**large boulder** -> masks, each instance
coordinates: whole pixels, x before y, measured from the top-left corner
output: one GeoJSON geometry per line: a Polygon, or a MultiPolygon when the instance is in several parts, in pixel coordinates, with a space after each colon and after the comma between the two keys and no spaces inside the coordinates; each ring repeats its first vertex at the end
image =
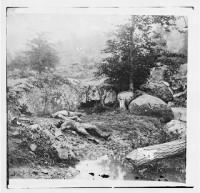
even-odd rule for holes
{"type": "Polygon", "coordinates": [[[147,94],[143,94],[132,101],[129,105],[129,109],[130,113],[137,115],[152,116],[158,117],[162,119],[165,122],[167,122],[173,119],[173,113],[171,109],[167,105],[164,101],[158,98],[147,94]]]}
{"type": "Polygon", "coordinates": [[[172,101],[173,99],[173,92],[169,86],[169,84],[167,82],[163,81],[154,81],[154,82],[150,80],[146,83],[140,86],[140,89],[145,92],[149,94],[160,98],[166,102],[172,101]]]}
{"type": "Polygon", "coordinates": [[[134,93],[131,91],[122,91],[124,92],[120,92],[117,96],[117,101],[118,99],[120,109],[124,110],[128,110],[127,109],[128,104],[132,101],[134,97],[134,93]]]}
{"type": "MultiPolygon", "coordinates": [[[[35,78],[31,78],[23,80],[9,80],[8,84],[9,88],[9,95],[13,95],[13,92],[17,97],[17,102],[20,104],[18,105],[23,107],[22,111],[27,111],[35,115],[46,114],[50,114],[57,111],[65,109],[75,111],[80,105],[80,98],[81,92],[80,85],[74,81],[70,81],[67,79],[61,78],[54,83],[55,85],[50,86],[51,84],[41,80],[36,77],[35,78]],[[45,84],[42,87],[41,84],[45,84]]],[[[11,108],[13,105],[11,103],[11,108]]]]}
{"type": "Polygon", "coordinates": [[[87,92],[87,101],[99,101],[100,99],[100,95],[99,90],[97,86],[89,85],[87,92]]]}
{"type": "Polygon", "coordinates": [[[88,81],[87,84],[85,82],[85,86],[83,83],[83,90],[81,98],[81,102],[83,107],[89,107],[94,106],[94,104],[100,103],[106,105],[111,105],[115,104],[117,100],[117,96],[116,92],[113,88],[112,85],[108,84],[103,80],[96,81],[92,80],[94,81],[88,81]]]}

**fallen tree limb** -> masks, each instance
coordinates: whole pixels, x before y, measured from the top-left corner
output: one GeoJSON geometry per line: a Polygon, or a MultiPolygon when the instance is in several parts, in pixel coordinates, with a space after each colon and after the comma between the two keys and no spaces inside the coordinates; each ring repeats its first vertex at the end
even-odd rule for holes
{"type": "Polygon", "coordinates": [[[173,95],[173,98],[177,98],[187,93],[187,90],[186,90],[182,92],[180,92],[178,93],[173,95]]]}
{"type": "Polygon", "coordinates": [[[162,159],[170,156],[185,152],[186,146],[186,139],[184,138],[185,139],[181,139],[165,143],[156,145],[149,146],[141,148],[134,150],[127,155],[126,158],[127,159],[131,160],[134,165],[137,166],[138,166],[149,163],[150,162],[158,159],[162,159]]]}

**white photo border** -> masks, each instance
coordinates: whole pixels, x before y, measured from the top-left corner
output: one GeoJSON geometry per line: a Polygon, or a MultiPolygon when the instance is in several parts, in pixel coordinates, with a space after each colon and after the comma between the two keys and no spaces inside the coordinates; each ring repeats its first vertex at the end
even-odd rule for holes
{"type": "MultiPolygon", "coordinates": [[[[171,191],[181,191],[178,188],[184,188],[184,191],[192,191],[199,190],[198,179],[200,172],[200,167],[198,164],[200,160],[200,150],[198,142],[199,132],[199,125],[198,121],[199,111],[199,100],[200,93],[198,85],[200,81],[199,74],[200,70],[199,63],[199,34],[198,36],[199,28],[198,18],[199,14],[199,6],[197,1],[172,1],[170,5],[163,1],[152,1],[151,5],[142,0],[138,1],[116,1],[116,5],[113,1],[107,3],[102,1],[95,4],[88,1],[47,1],[43,1],[10,0],[6,1],[2,1],[1,14],[1,77],[1,127],[1,176],[1,189],[6,192],[9,191],[23,192],[30,188],[29,191],[46,191],[53,190],[47,188],[58,188],[65,187],[64,190],[68,190],[77,192],[77,189],[67,189],[72,187],[82,189],[79,191],[86,191],[85,187],[102,187],[97,190],[102,192],[102,188],[105,187],[104,191],[121,191],[123,186],[127,192],[132,191],[131,187],[136,191],[140,191],[143,187],[143,191],[147,191],[147,187],[152,189],[157,188],[152,191],[158,191],[157,187],[169,187],[171,191]],[[188,119],[187,126],[187,133],[186,180],[186,184],[169,182],[125,181],[108,181],[100,182],[96,181],[64,180],[30,180],[26,179],[20,180],[12,180],[14,186],[10,186],[7,190],[7,158],[6,154],[7,150],[7,132],[6,95],[6,9],[9,7],[15,7],[25,11],[29,10],[35,13],[49,13],[56,14],[57,11],[69,14],[124,14],[129,15],[133,14],[148,15],[183,15],[188,17],[188,98],[187,115],[188,119]],[[117,187],[121,187],[118,190],[117,187]]],[[[169,190],[163,188],[162,191],[164,192],[169,190]]],[[[87,189],[87,192],[92,191],[91,189],[87,189]]]]}

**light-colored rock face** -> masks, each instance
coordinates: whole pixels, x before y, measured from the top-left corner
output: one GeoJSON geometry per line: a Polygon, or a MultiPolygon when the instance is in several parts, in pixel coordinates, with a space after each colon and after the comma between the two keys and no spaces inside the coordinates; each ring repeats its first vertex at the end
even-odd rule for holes
{"type": "Polygon", "coordinates": [[[91,100],[96,101],[100,100],[100,94],[97,86],[89,86],[88,88],[87,95],[87,100],[89,101],[93,101],[91,100]]]}
{"type": "Polygon", "coordinates": [[[80,101],[79,97],[80,93],[75,89],[69,85],[64,84],[57,87],[57,92],[55,92],[55,94],[51,92],[48,94],[49,93],[44,93],[41,89],[37,88],[34,88],[31,92],[25,93],[21,99],[20,100],[21,102],[27,104],[28,107],[32,113],[41,113],[45,111],[45,113],[52,113],[63,109],[72,110],[76,110],[79,105],[80,101]],[[46,101],[45,94],[48,98],[48,101],[46,101]],[[45,110],[43,109],[46,108],[45,110]]]}
{"type": "Polygon", "coordinates": [[[129,104],[134,97],[134,93],[131,91],[123,91],[125,92],[121,92],[117,95],[117,99],[119,103],[120,109],[125,110],[127,109],[126,105],[129,104]]]}
{"type": "Polygon", "coordinates": [[[114,104],[115,103],[117,99],[117,95],[115,91],[111,89],[107,91],[106,90],[105,97],[104,103],[107,105],[108,104],[114,104]]]}
{"type": "Polygon", "coordinates": [[[140,106],[143,105],[148,104],[152,106],[153,105],[166,105],[166,103],[162,100],[156,97],[146,94],[142,95],[137,98],[130,103],[133,103],[140,106]]]}
{"type": "Polygon", "coordinates": [[[147,94],[143,94],[132,101],[129,105],[129,109],[130,113],[138,115],[147,116],[153,116],[161,118],[165,122],[171,121],[169,120],[173,119],[173,114],[171,110],[167,105],[165,102],[158,98],[147,94]]]}
{"type": "Polygon", "coordinates": [[[174,100],[173,99],[173,92],[169,86],[170,85],[166,82],[162,81],[157,82],[159,81],[154,82],[150,81],[148,81],[148,82],[142,85],[141,85],[140,89],[143,91],[144,91],[149,94],[160,98],[166,102],[174,100]]]}
{"type": "MultiPolygon", "coordinates": [[[[20,96],[18,99],[19,104],[26,107],[28,112],[38,115],[39,114],[52,113],[63,109],[72,110],[76,110],[80,104],[80,92],[81,92],[80,88],[77,82],[76,86],[72,81],[69,85],[68,80],[67,81],[63,79],[61,83],[56,85],[53,85],[51,89],[49,85],[44,85],[44,87],[38,86],[40,82],[36,79],[26,79],[24,81],[11,84],[11,88],[14,92],[19,94],[20,96]]],[[[11,94],[11,91],[8,92],[11,94]]]]}
{"type": "Polygon", "coordinates": [[[37,149],[37,145],[33,144],[31,144],[30,147],[31,151],[33,151],[33,152],[37,149]]]}
{"type": "Polygon", "coordinates": [[[174,115],[174,119],[177,120],[183,121],[186,122],[187,120],[187,109],[183,107],[173,107],[172,110],[174,115]]]}
{"type": "Polygon", "coordinates": [[[171,121],[167,123],[164,127],[165,132],[171,135],[178,135],[178,137],[181,136],[181,137],[185,136],[186,132],[186,123],[178,120],[171,120],[171,121]]]}
{"type": "Polygon", "coordinates": [[[114,104],[116,102],[117,98],[116,90],[115,92],[111,87],[107,87],[103,84],[101,85],[91,85],[85,86],[82,92],[81,101],[83,103],[87,103],[91,101],[99,101],[99,103],[102,99],[104,103],[106,105],[114,104]]]}

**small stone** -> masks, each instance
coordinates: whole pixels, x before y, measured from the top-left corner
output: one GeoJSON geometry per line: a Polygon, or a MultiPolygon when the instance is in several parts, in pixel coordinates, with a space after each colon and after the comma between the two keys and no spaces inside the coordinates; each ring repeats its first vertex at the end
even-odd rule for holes
{"type": "Polygon", "coordinates": [[[30,125],[29,128],[33,133],[39,132],[37,131],[41,129],[40,125],[36,124],[32,125],[30,125]]]}
{"type": "Polygon", "coordinates": [[[36,150],[37,146],[38,145],[32,144],[30,146],[31,151],[35,152],[34,151],[36,150]]]}
{"type": "Polygon", "coordinates": [[[76,135],[76,132],[75,131],[71,131],[72,134],[76,135]]]}

